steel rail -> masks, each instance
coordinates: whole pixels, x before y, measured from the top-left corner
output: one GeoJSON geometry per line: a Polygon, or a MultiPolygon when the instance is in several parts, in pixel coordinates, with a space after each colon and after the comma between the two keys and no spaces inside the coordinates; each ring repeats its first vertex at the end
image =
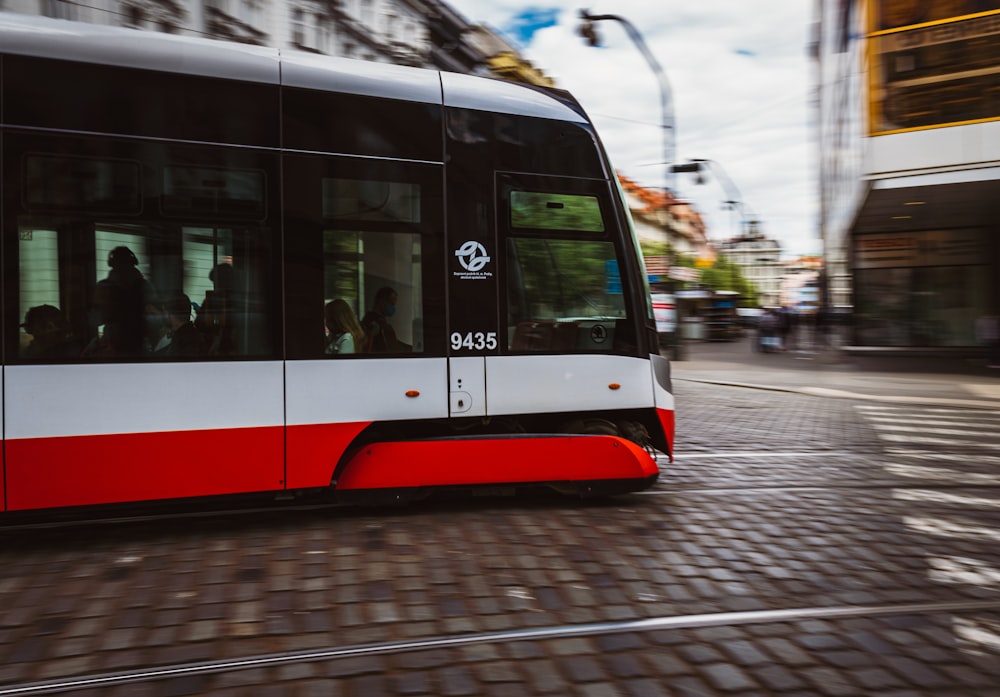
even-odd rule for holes
{"type": "Polygon", "coordinates": [[[245,670],[362,656],[395,654],[425,650],[522,641],[535,641],[661,630],[679,630],[710,627],[788,622],[809,619],[829,620],[914,614],[954,613],[961,614],[982,611],[1000,611],[1000,597],[994,600],[933,602],[889,605],[817,607],[771,610],[724,612],[533,628],[432,637],[421,639],[256,655],[243,658],[184,663],[142,669],[0,686],[0,697],[18,697],[114,686],[190,676],[216,674],[245,670]]]}

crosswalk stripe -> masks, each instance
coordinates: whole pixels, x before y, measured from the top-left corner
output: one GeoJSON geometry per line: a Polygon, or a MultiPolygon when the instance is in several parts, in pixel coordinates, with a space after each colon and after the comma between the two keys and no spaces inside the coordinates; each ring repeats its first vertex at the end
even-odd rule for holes
{"type": "Polygon", "coordinates": [[[983,434],[982,429],[974,430],[935,428],[929,428],[922,426],[908,426],[900,424],[895,424],[873,423],[872,425],[877,431],[941,435],[967,436],[979,436],[983,434]]]}

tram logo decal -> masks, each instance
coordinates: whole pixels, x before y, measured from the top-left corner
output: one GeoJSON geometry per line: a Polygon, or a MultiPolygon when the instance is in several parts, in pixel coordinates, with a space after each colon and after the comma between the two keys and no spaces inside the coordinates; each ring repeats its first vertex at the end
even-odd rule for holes
{"type": "Polygon", "coordinates": [[[490,262],[491,258],[482,244],[473,240],[463,242],[460,248],[455,251],[455,255],[465,271],[455,271],[454,275],[463,279],[484,279],[493,277],[493,272],[482,270],[490,262]]]}

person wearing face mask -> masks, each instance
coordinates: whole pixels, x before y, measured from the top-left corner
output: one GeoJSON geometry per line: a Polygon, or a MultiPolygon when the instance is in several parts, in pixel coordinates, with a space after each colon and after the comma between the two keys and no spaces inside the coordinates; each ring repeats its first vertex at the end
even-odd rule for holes
{"type": "Polygon", "coordinates": [[[393,288],[385,286],[378,289],[375,295],[372,308],[362,319],[362,325],[367,335],[369,344],[368,348],[369,352],[398,352],[402,349],[394,330],[387,319],[395,314],[398,295],[393,288]]]}

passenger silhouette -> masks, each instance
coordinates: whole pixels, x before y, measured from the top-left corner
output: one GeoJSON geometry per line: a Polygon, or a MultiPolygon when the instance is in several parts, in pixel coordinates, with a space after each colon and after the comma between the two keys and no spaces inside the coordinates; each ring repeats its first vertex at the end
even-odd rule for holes
{"type": "Polygon", "coordinates": [[[230,263],[218,263],[209,274],[209,278],[213,283],[215,289],[206,291],[205,297],[195,319],[195,325],[205,336],[209,354],[214,355],[231,355],[236,353],[235,338],[235,316],[234,269],[230,263]]]}
{"type": "Polygon", "coordinates": [[[166,300],[165,307],[170,329],[170,343],[165,352],[168,356],[189,357],[202,356],[206,354],[207,348],[204,338],[191,320],[192,305],[188,296],[182,292],[176,291],[166,300]]]}
{"type": "Polygon", "coordinates": [[[401,350],[394,328],[390,325],[388,318],[395,314],[398,295],[394,289],[387,285],[378,289],[374,299],[372,309],[366,313],[362,321],[362,325],[367,335],[369,351],[374,352],[395,352],[401,350]]]}
{"type": "Polygon", "coordinates": [[[157,296],[147,300],[146,313],[146,335],[145,339],[147,352],[156,355],[167,354],[171,341],[170,325],[169,318],[163,303],[157,296]]]}
{"type": "Polygon", "coordinates": [[[96,311],[91,330],[96,336],[97,326],[104,325],[103,334],[95,339],[87,349],[88,355],[137,356],[144,352],[146,327],[146,305],[155,294],[152,287],[137,268],[139,260],[127,246],[118,246],[109,253],[107,263],[110,268],[106,278],[98,282],[94,296],[94,307],[96,311]]]}
{"type": "Polygon", "coordinates": [[[29,309],[21,326],[32,339],[22,352],[24,358],[35,360],[46,360],[78,357],[82,348],[74,341],[67,321],[61,310],[53,305],[43,304],[29,309]]]}

